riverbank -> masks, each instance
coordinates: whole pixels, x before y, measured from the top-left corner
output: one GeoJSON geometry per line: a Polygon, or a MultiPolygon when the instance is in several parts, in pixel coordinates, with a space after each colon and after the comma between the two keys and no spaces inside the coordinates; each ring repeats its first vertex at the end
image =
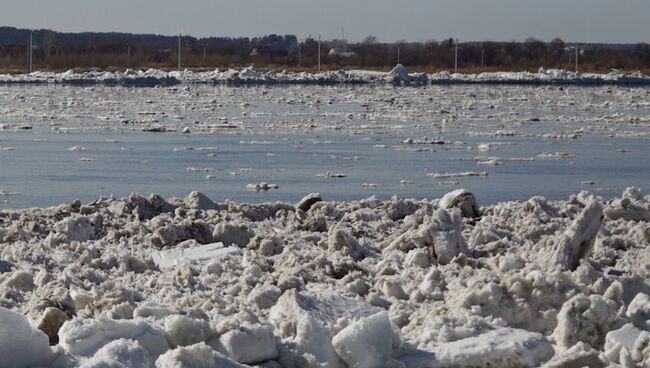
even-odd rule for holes
{"type": "Polygon", "coordinates": [[[52,72],[35,72],[27,74],[0,74],[0,85],[23,84],[103,85],[144,86],[190,84],[302,84],[324,85],[333,84],[386,84],[411,85],[488,84],[538,85],[556,84],[577,85],[650,85],[650,76],[639,72],[627,73],[615,70],[605,74],[595,73],[577,73],[565,70],[540,68],[538,72],[499,72],[465,73],[438,72],[429,74],[425,73],[409,73],[404,66],[398,65],[389,72],[362,70],[344,70],[317,72],[259,71],[252,67],[235,69],[193,72],[189,70],[181,71],[165,71],[156,69],[140,70],[127,70],[123,72],[101,71],[75,72],[71,70],[62,73],[52,72]]]}
{"type": "Polygon", "coordinates": [[[16,364],[60,367],[108,363],[136,367],[188,366],[198,361],[237,367],[242,364],[268,367],[327,366],[390,366],[401,367],[476,366],[537,366],[547,362],[549,367],[650,363],[645,335],[650,331],[649,271],[650,197],[630,187],[619,198],[604,201],[584,191],[560,202],[537,198],[482,207],[472,193],[459,189],[433,200],[394,199],[329,202],[312,193],[296,203],[247,204],[230,202],[216,203],[195,191],[185,198],[164,199],[157,195],[102,198],[87,204],[76,202],[55,207],[0,212],[0,321],[0,355],[10,347],[16,364]]]}

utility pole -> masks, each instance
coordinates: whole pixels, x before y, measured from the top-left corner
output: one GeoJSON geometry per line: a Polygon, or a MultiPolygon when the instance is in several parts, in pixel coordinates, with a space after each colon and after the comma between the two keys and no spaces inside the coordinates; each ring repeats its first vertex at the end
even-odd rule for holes
{"type": "Polygon", "coordinates": [[[321,35],[319,35],[318,42],[318,70],[320,73],[321,69],[321,35]]]}
{"type": "Polygon", "coordinates": [[[33,32],[34,31],[30,30],[29,42],[28,67],[28,72],[31,73],[33,72],[33,32]]]}
{"type": "Polygon", "coordinates": [[[181,69],[181,60],[182,42],[182,33],[179,33],[178,42],[178,71],[182,70],[181,69]]]}
{"type": "Polygon", "coordinates": [[[397,64],[400,64],[400,48],[398,45],[397,52],[397,64]]]}
{"type": "Polygon", "coordinates": [[[481,69],[484,69],[484,46],[482,42],[481,45],[481,69]]]}
{"type": "Polygon", "coordinates": [[[575,47],[575,69],[576,75],[579,71],[579,61],[578,63],[579,56],[578,45],[576,42],[575,47]]]}
{"type": "Polygon", "coordinates": [[[455,67],[454,69],[456,74],[458,71],[458,40],[456,37],[455,42],[455,67]]]}
{"type": "Polygon", "coordinates": [[[301,43],[302,42],[298,41],[298,67],[302,66],[301,65],[301,43]]]}
{"type": "Polygon", "coordinates": [[[203,54],[204,64],[207,60],[207,47],[208,46],[204,45],[203,50],[203,54]]]}

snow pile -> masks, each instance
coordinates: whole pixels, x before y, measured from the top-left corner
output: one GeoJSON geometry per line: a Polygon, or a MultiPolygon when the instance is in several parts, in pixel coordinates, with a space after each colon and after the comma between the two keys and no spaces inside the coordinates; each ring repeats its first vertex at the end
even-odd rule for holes
{"type": "Polygon", "coordinates": [[[185,198],[164,199],[156,195],[103,198],[88,204],[75,202],[54,207],[0,212],[0,266],[0,361],[8,367],[245,367],[499,367],[648,366],[650,355],[650,225],[642,216],[650,201],[639,189],[628,188],[620,198],[605,201],[584,191],[560,202],[537,197],[480,208],[474,194],[464,189],[452,191],[439,200],[370,199],[330,203],[314,192],[295,204],[281,203],[253,204],[215,203],[196,191],[185,198]]]}

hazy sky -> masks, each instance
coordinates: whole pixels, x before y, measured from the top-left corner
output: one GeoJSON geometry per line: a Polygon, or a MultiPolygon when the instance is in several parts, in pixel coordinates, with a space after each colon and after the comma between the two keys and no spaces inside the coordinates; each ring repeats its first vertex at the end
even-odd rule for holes
{"type": "Polygon", "coordinates": [[[0,16],[0,25],[35,28],[46,28],[63,31],[117,31],[143,33],[176,34],[180,31],[196,36],[253,36],[273,33],[294,34],[301,38],[321,33],[325,39],[340,37],[342,26],[348,39],[359,40],[370,34],[376,35],[380,41],[444,39],[453,36],[466,40],[493,40],[498,41],[521,40],[531,36],[548,41],[557,36],[567,41],[600,42],[650,42],[650,0],[393,0],[63,0],[3,0],[0,16]]]}

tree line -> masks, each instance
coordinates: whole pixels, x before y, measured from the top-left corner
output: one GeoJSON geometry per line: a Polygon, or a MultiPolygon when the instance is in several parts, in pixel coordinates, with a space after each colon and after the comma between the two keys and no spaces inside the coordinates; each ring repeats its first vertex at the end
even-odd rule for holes
{"type": "MultiPolygon", "coordinates": [[[[300,41],[294,35],[269,35],[255,38],[241,37],[237,38],[221,37],[197,38],[189,36],[180,37],[181,68],[204,69],[239,67],[251,65],[261,69],[313,70],[317,69],[320,47],[320,62],[323,69],[359,68],[386,70],[400,63],[415,71],[427,71],[454,70],[457,64],[460,71],[471,72],[504,70],[521,71],[525,70],[536,71],[539,67],[573,69],[577,53],[580,71],[606,72],[612,69],[650,72],[650,47],[646,43],[622,45],[598,44],[570,44],[558,39],[546,42],[530,38],[521,42],[458,42],[451,38],[440,41],[414,42],[401,41],[389,43],[379,41],[375,36],[368,36],[363,41],[350,43],[343,40],[318,40],[311,37],[300,41]]],[[[0,72],[24,72],[27,64],[30,33],[32,38],[32,57],[34,70],[62,71],[75,68],[81,70],[93,69],[120,70],[127,68],[149,68],[174,69],[178,68],[179,36],[139,35],[120,33],[62,33],[46,30],[31,31],[0,26],[0,72]]]]}

